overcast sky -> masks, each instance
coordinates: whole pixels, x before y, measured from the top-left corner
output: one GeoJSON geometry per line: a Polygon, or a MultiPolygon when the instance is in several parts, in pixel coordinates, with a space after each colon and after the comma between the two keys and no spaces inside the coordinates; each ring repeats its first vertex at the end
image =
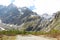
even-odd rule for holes
{"type": "Polygon", "coordinates": [[[60,0],[0,0],[0,5],[6,5],[6,6],[10,4],[12,2],[18,7],[25,7],[25,6],[29,8],[35,12],[36,12],[40,15],[45,14],[43,13],[47,13],[51,15],[52,14],[58,11],[60,11],[60,0]]]}

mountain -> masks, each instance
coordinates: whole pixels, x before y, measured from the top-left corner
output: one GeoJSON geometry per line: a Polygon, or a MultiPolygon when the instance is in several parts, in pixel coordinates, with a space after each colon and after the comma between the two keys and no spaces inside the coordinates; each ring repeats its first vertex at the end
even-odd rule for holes
{"type": "Polygon", "coordinates": [[[33,31],[43,31],[48,32],[52,30],[52,29],[59,30],[60,29],[59,25],[60,27],[59,23],[60,25],[60,20],[59,22],[60,18],[60,12],[58,12],[52,15],[44,14],[41,16],[39,15],[35,12],[34,12],[28,8],[26,7],[17,8],[17,6],[11,3],[10,5],[6,6],[0,5],[0,21],[1,19],[2,23],[0,23],[0,31],[1,29],[4,30],[2,29],[7,30],[16,29],[20,30],[33,31]]]}
{"type": "MultiPolygon", "coordinates": [[[[6,28],[9,29],[10,27],[7,28],[6,26],[9,24],[10,24],[13,25],[11,24],[15,25],[19,25],[20,27],[21,24],[29,22],[29,23],[33,21],[37,21],[35,20],[40,19],[40,16],[39,15],[28,8],[26,7],[18,8],[13,4],[11,4],[7,6],[1,6],[3,7],[0,11],[1,11],[0,14],[0,19],[2,20],[2,24],[0,26],[6,29],[6,28]],[[2,25],[4,26],[1,26],[2,25]]],[[[0,8],[1,8],[1,7],[0,6],[0,8]]],[[[12,29],[12,28],[11,27],[11,29],[12,29]]]]}
{"type": "Polygon", "coordinates": [[[37,14],[33,12],[29,9],[26,7],[21,8],[17,8],[14,4],[12,4],[8,5],[5,9],[5,6],[3,10],[3,7],[1,10],[2,12],[0,13],[1,17],[0,17],[3,23],[10,24],[15,24],[19,25],[23,23],[24,20],[25,22],[24,18],[25,19],[32,15],[37,15],[37,14]],[[21,10],[21,11],[20,12],[20,10],[21,10]],[[3,11],[4,11],[5,12],[3,12],[3,11]]]}

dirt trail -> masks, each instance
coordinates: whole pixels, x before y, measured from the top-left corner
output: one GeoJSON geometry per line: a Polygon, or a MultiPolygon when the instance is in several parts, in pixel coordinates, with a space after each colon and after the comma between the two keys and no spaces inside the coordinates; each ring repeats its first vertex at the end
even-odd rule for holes
{"type": "Polygon", "coordinates": [[[49,38],[41,36],[37,36],[31,35],[25,36],[17,35],[16,40],[58,40],[55,38],[49,38]]]}

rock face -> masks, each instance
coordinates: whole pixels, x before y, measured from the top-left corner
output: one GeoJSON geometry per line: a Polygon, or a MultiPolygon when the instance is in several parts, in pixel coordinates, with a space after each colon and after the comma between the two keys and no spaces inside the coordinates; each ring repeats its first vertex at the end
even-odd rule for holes
{"type": "Polygon", "coordinates": [[[42,29],[43,31],[48,32],[51,30],[59,30],[60,32],[60,11],[56,12],[54,15],[53,13],[53,17],[52,21],[50,21],[48,26],[47,27],[42,29]]]}
{"type": "Polygon", "coordinates": [[[26,7],[18,8],[13,4],[9,4],[11,5],[5,6],[0,5],[0,18],[2,21],[2,23],[0,23],[0,27],[1,27],[7,30],[13,29],[17,29],[21,30],[25,29],[27,31],[50,31],[52,29],[60,29],[60,26],[59,28],[60,25],[59,26],[60,23],[59,19],[60,21],[60,12],[58,12],[52,16],[47,15],[49,14],[45,14],[41,16],[39,16],[39,15],[28,8],[26,7]]]}

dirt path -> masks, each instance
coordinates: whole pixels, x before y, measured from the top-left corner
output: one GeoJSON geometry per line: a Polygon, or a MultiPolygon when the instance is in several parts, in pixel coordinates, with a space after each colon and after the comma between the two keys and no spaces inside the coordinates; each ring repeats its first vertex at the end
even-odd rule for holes
{"type": "Polygon", "coordinates": [[[41,36],[37,36],[31,35],[25,36],[17,35],[16,40],[58,40],[54,38],[49,38],[41,36]]]}

